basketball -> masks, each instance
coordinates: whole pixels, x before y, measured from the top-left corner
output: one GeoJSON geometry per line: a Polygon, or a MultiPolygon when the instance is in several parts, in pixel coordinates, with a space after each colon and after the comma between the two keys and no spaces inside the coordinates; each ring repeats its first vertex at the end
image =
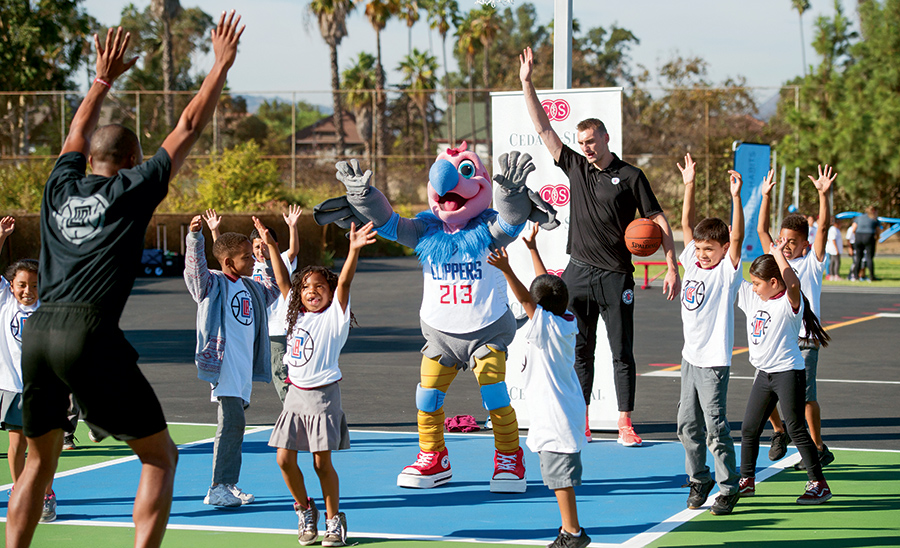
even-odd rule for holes
{"type": "Polygon", "coordinates": [[[651,255],[660,247],[662,239],[662,233],[660,227],[656,223],[649,219],[643,218],[638,218],[631,222],[627,227],[625,233],[625,242],[628,249],[633,255],[644,257],[651,255]]]}

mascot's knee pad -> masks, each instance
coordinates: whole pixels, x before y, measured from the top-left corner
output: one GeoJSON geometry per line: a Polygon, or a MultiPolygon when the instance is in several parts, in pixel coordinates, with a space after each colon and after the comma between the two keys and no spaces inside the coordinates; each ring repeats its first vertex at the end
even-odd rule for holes
{"type": "Polygon", "coordinates": [[[509,406],[511,402],[505,381],[492,384],[484,385],[480,386],[483,404],[486,410],[490,411],[509,406]]]}
{"type": "Polygon", "coordinates": [[[416,394],[416,405],[418,410],[428,413],[432,413],[442,408],[444,399],[446,394],[438,389],[432,388],[423,388],[421,384],[418,384],[416,394]]]}

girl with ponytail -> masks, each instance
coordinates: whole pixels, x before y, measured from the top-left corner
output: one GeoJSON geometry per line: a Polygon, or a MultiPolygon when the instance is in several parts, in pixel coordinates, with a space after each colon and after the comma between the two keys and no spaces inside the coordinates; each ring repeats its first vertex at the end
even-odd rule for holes
{"type": "Polygon", "coordinates": [[[800,453],[807,470],[808,478],[805,493],[796,500],[797,504],[821,504],[830,499],[832,494],[823,475],[817,449],[810,437],[805,418],[805,365],[797,341],[801,325],[805,326],[807,335],[826,347],[830,338],[822,327],[801,290],[799,279],[783,255],[786,239],[772,244],[770,254],[758,257],[750,267],[751,282],[743,281],[739,292],[738,305],[746,314],[750,362],[758,370],[750,394],[742,426],[741,470],[740,493],[742,497],[755,495],[755,470],[760,438],[767,419],[779,401],[789,433],[800,453]]]}

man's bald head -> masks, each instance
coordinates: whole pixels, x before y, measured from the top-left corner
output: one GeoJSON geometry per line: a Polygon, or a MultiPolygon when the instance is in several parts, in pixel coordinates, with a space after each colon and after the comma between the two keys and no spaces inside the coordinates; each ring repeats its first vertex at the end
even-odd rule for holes
{"type": "Polygon", "coordinates": [[[129,168],[142,163],[142,152],[137,135],[131,130],[119,124],[110,124],[97,129],[92,136],[91,140],[90,153],[93,163],[98,163],[119,168],[129,168]]]}

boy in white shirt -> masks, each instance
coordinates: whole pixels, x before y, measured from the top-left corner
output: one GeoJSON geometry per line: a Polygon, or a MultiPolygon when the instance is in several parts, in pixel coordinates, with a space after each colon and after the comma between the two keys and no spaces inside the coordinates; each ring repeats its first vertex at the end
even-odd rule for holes
{"type": "MultiPolygon", "coordinates": [[[[787,240],[782,252],[799,279],[801,291],[809,299],[811,310],[820,319],[820,302],[823,274],[825,267],[827,230],[817,230],[811,249],[809,241],[809,224],[801,214],[791,214],[783,219],[778,240],[787,240]]],[[[806,402],[805,413],[810,435],[819,453],[819,459],[823,467],[834,461],[834,456],[824,443],[821,434],[821,411],[817,398],[816,383],[819,343],[808,335],[805,328],[801,328],[798,343],[805,362],[806,378],[806,402]]],[[[818,178],[808,176],[817,189],[819,200],[818,227],[831,226],[828,202],[828,193],[836,177],[831,167],[826,164],[824,168],[818,165],[818,178]]],[[[763,194],[757,230],[763,249],[769,249],[773,242],[769,233],[770,193],[775,184],[774,172],[770,172],[762,186],[763,194]]],[[[774,428],[769,455],[770,460],[778,460],[784,456],[789,439],[781,418],[776,407],[769,419],[774,428]]],[[[803,470],[805,465],[801,460],[794,468],[803,470]]]]}
{"type": "Polygon", "coordinates": [[[559,276],[548,275],[536,247],[538,225],[534,224],[530,236],[522,238],[531,253],[536,277],[528,290],[511,270],[505,248],[495,251],[488,257],[487,262],[501,271],[530,319],[524,326],[526,341],[525,364],[525,392],[531,418],[526,445],[540,456],[542,476],[545,484],[554,491],[559,506],[562,523],[558,537],[547,548],[585,548],[592,540],[579,525],[574,488],[581,484],[582,466],[580,452],[586,441],[582,428],[586,410],[579,381],[574,368],[577,327],[574,315],[567,313],[568,293],[566,285],[559,276]]]}
{"type": "Polygon", "coordinates": [[[713,515],[726,515],[731,513],[740,496],[738,490],[740,476],[737,470],[734,446],[726,413],[727,393],[734,338],[734,302],[742,278],[741,257],[744,223],[740,194],[742,181],[739,172],[729,171],[733,215],[730,235],[728,225],[719,218],[706,218],[695,225],[694,189],[695,163],[687,153],[684,168],[679,164],[685,188],[682,224],[686,245],[679,259],[684,268],[681,299],[684,342],[681,370],[681,389],[677,418],[677,433],[685,449],[685,464],[691,490],[686,504],[689,509],[699,509],[717,482],[720,492],[710,510],[713,515]],[[716,481],[712,479],[706,460],[707,446],[714,457],[716,481]]]}
{"type": "MultiPolygon", "coordinates": [[[[286,267],[280,259],[272,261],[276,285],[272,283],[272,270],[260,282],[251,278],[254,262],[251,242],[245,235],[234,233],[220,234],[213,246],[213,253],[221,266],[221,271],[209,270],[206,263],[201,215],[192,219],[186,245],[187,250],[184,278],[190,294],[198,305],[197,322],[197,341],[195,358],[199,378],[211,383],[213,400],[218,402],[218,425],[214,444],[212,484],[204,500],[205,504],[230,507],[254,502],[254,496],[241,490],[236,484],[240,476],[242,443],[245,426],[244,409],[249,405],[253,380],[267,382],[271,379],[270,353],[266,308],[291,288],[286,267]]],[[[279,256],[275,241],[255,216],[254,223],[274,256],[279,256]]]]}

